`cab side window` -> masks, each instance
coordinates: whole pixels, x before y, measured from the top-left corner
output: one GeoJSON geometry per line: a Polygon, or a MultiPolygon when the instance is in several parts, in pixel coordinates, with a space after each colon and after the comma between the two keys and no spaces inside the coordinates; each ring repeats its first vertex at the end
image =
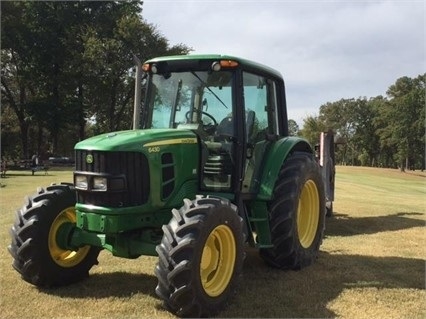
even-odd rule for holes
{"type": "Polygon", "coordinates": [[[248,139],[252,141],[257,141],[267,134],[277,134],[277,119],[276,114],[277,101],[276,86],[275,82],[260,75],[244,72],[243,75],[244,95],[246,116],[248,118],[247,114],[254,111],[254,122],[251,129],[248,126],[248,139]]]}
{"type": "Polygon", "coordinates": [[[270,142],[266,135],[278,135],[277,100],[278,95],[277,90],[279,86],[274,81],[263,76],[246,72],[243,72],[244,102],[246,117],[246,125],[247,159],[242,191],[246,193],[256,193],[260,185],[261,165],[264,158],[264,154],[270,142]]]}

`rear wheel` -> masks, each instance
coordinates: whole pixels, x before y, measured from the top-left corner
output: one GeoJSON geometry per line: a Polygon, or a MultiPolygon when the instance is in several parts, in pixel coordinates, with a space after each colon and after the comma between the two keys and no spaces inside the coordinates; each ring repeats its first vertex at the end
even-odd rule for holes
{"type": "Polygon", "coordinates": [[[323,182],[319,168],[313,156],[308,153],[295,152],[286,160],[281,169],[274,188],[273,197],[269,205],[269,219],[273,248],[261,249],[260,254],[267,264],[283,269],[299,269],[309,265],[316,259],[323,236],[325,221],[325,199],[323,182]]]}
{"type": "Polygon", "coordinates": [[[200,197],[193,201],[184,200],[184,206],[179,210],[174,209],[172,218],[168,225],[163,226],[164,235],[161,244],[157,246],[159,260],[154,271],[159,281],[155,292],[162,299],[169,310],[181,317],[199,317],[210,316],[221,310],[235,291],[236,282],[242,270],[244,255],[244,238],[242,229],[243,221],[237,214],[236,207],[227,200],[209,197],[205,198],[200,197]]]}
{"type": "Polygon", "coordinates": [[[88,276],[88,272],[96,263],[101,248],[85,246],[75,250],[62,249],[67,240],[60,231],[67,227],[74,227],[76,222],[75,203],[75,192],[71,184],[61,184],[47,187],[46,190],[40,188],[36,196],[29,198],[26,205],[16,212],[15,222],[10,231],[12,241],[8,248],[14,259],[12,266],[21,274],[23,279],[32,284],[45,287],[66,285],[80,280],[88,276]]]}

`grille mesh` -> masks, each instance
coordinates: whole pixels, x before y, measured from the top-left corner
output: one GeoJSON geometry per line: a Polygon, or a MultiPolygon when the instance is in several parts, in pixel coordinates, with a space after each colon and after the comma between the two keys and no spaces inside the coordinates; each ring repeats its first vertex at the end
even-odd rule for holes
{"type": "Polygon", "coordinates": [[[125,176],[126,184],[126,190],[118,192],[94,192],[77,190],[77,199],[78,203],[109,207],[125,207],[142,205],[147,202],[149,194],[149,169],[147,160],[144,154],[136,152],[110,152],[96,151],[76,150],[76,171],[82,173],[86,172],[90,174],[96,173],[121,176],[125,176]],[[93,163],[87,163],[86,158],[89,154],[93,156],[93,163]]]}

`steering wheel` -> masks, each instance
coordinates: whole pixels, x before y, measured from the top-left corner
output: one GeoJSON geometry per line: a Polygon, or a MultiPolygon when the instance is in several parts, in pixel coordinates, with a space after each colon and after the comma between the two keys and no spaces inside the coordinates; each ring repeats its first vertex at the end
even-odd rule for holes
{"type": "MultiPolygon", "coordinates": [[[[215,118],[210,114],[204,111],[202,111],[201,114],[204,115],[212,120],[213,123],[210,123],[204,124],[204,122],[202,122],[203,126],[203,130],[207,132],[209,134],[213,134],[215,131],[218,124],[215,118]]],[[[191,111],[187,111],[189,112],[186,112],[185,117],[189,122],[191,121],[190,117],[191,111]]]]}

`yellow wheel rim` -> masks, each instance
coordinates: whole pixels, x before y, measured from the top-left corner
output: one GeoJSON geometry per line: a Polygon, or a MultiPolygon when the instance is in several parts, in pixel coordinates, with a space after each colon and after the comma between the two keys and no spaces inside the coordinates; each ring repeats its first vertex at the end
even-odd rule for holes
{"type": "Polygon", "coordinates": [[[304,185],[300,196],[297,214],[297,229],[300,243],[304,248],[308,248],[313,242],[315,238],[317,231],[319,220],[320,209],[319,205],[319,197],[317,187],[314,181],[308,180],[304,185]]]}
{"type": "Polygon", "coordinates": [[[50,254],[52,258],[59,266],[69,268],[77,265],[84,260],[90,250],[90,246],[85,246],[80,248],[76,251],[69,250],[65,250],[58,246],[57,241],[57,234],[59,229],[63,224],[68,223],[76,224],[76,215],[74,206],[69,208],[65,209],[56,217],[51,226],[48,237],[48,246],[50,254]]]}
{"type": "Polygon", "coordinates": [[[235,239],[232,231],[227,225],[219,225],[211,232],[205,244],[202,255],[200,267],[200,277],[205,293],[211,297],[218,297],[228,286],[232,276],[234,268],[236,256],[236,250],[235,239]]]}

